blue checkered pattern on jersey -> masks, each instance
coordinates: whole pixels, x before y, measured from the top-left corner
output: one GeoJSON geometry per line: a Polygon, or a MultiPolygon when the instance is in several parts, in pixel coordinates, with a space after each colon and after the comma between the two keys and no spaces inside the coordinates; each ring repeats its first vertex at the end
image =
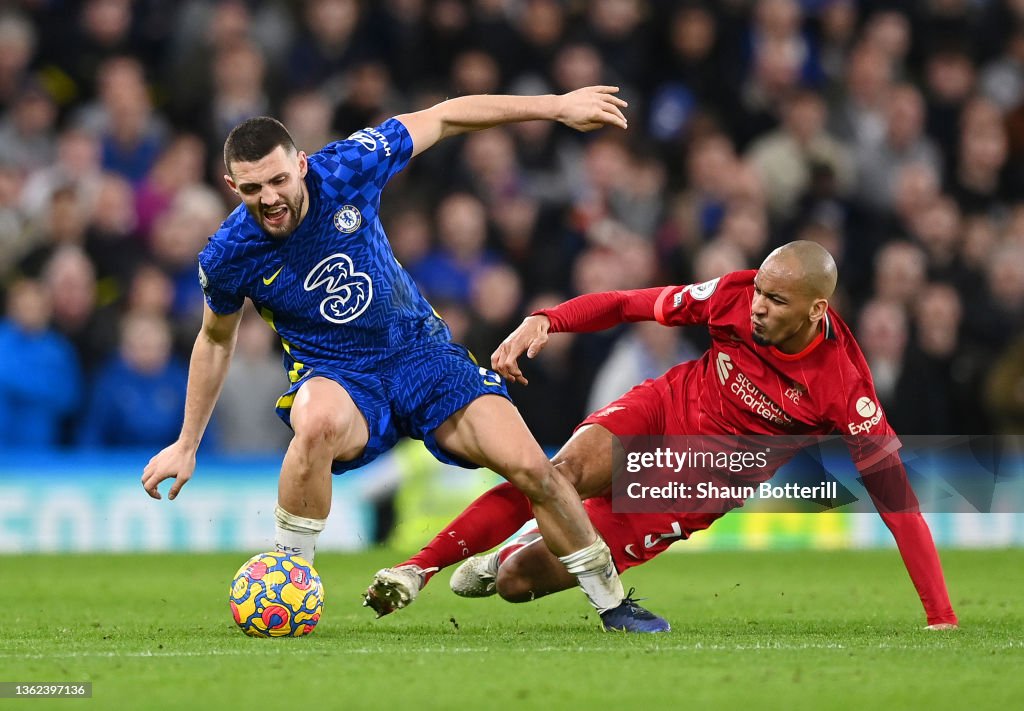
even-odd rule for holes
{"type": "Polygon", "coordinates": [[[364,129],[349,139],[330,144],[309,158],[308,186],[310,198],[309,212],[297,230],[286,239],[269,238],[241,205],[226,220],[199,257],[208,305],[217,313],[232,313],[240,308],[248,296],[281,337],[287,349],[286,367],[297,376],[306,368],[329,364],[356,370],[372,370],[374,364],[420,339],[448,340],[448,331],[418,290],[413,280],[395,259],[378,216],[381,190],[390,178],[406,166],[412,151],[412,138],[400,122],[392,118],[377,128],[364,129]]]}
{"type": "MultiPolygon", "coordinates": [[[[400,354],[414,352],[431,345],[452,349],[449,330],[420,293],[411,277],[395,259],[378,216],[381,190],[407,163],[413,151],[412,138],[402,123],[392,118],[376,128],[363,129],[344,141],[332,143],[310,157],[306,182],[310,198],[307,215],[294,233],[282,240],[267,236],[243,205],[234,210],[199,255],[202,287],[211,310],[223,314],[236,312],[248,297],[280,336],[285,349],[284,364],[293,385],[299,385],[310,372],[345,374],[334,378],[355,390],[374,390],[397,399],[384,409],[365,397],[365,416],[386,418],[408,398],[380,390],[379,373],[400,354]]],[[[428,436],[418,421],[425,417],[434,427],[481,393],[495,390],[472,387],[472,397],[445,397],[432,406],[423,401],[423,412],[402,415],[409,423],[401,433],[428,436]],[[435,407],[448,413],[438,421],[435,407]]],[[[458,363],[450,358],[444,361],[452,371],[447,377],[455,384],[481,377],[477,367],[464,357],[458,363]],[[472,366],[465,374],[463,360],[472,366]]],[[[391,425],[384,421],[370,424],[382,433],[391,425]]],[[[411,379],[405,387],[413,391],[418,385],[411,379]]]]}

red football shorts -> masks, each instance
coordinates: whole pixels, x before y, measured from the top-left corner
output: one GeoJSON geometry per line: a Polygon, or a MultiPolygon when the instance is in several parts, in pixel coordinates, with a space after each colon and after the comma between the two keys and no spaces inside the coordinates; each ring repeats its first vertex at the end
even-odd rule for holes
{"type": "MultiPolygon", "coordinates": [[[[724,512],[615,513],[612,508],[611,496],[588,499],[584,503],[590,519],[611,550],[619,573],[650,560],[667,549],[675,541],[688,538],[693,532],[708,528],[724,512]]],[[[599,424],[617,436],[634,436],[672,434],[683,434],[683,424],[675,417],[668,380],[663,376],[637,385],[620,398],[591,414],[579,425],[599,424]]]]}

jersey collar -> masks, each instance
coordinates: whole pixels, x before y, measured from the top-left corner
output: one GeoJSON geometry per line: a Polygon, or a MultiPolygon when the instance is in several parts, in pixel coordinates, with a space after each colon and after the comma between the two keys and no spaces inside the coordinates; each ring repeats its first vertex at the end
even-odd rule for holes
{"type": "Polygon", "coordinates": [[[799,360],[807,356],[817,348],[826,339],[833,340],[835,336],[829,313],[828,315],[827,311],[822,321],[822,325],[814,339],[802,350],[794,354],[788,354],[779,350],[773,345],[768,347],[770,352],[776,357],[784,361],[794,361],[799,360]]]}

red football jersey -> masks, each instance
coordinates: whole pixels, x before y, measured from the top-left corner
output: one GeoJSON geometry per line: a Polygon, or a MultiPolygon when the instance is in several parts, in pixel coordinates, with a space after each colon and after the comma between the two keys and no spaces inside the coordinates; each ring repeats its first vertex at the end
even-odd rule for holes
{"type": "Polygon", "coordinates": [[[583,295],[555,307],[534,312],[549,317],[551,332],[587,332],[607,329],[623,322],[656,320],[668,326],[708,325],[713,345],[700,359],[675,366],[654,383],[666,383],[671,397],[664,413],[666,435],[819,435],[841,432],[859,470],[868,475],[862,479],[892,534],[926,610],[929,624],[957,624],[929,529],[920,513],[898,454],[899,443],[878,402],[869,369],[849,329],[830,308],[818,336],[800,353],[790,355],[753,342],[751,319],[755,269],[730,274],[699,284],[583,295]]]}
{"type": "Polygon", "coordinates": [[[784,354],[773,346],[761,346],[752,339],[751,312],[756,270],[737,272],[700,284],[664,287],[654,304],[654,317],[668,326],[708,325],[713,345],[700,359],[676,366],[667,373],[676,407],[667,416],[676,418],[678,430],[672,427],[665,434],[823,435],[841,432],[847,443],[859,470],[871,467],[900,446],[878,402],[870,370],[849,329],[831,308],[827,312],[818,335],[800,354],[784,354]]]}

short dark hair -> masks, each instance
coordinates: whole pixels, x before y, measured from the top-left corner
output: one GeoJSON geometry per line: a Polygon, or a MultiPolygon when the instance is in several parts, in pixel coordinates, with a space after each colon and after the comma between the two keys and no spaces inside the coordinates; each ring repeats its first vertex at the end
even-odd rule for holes
{"type": "Polygon", "coordinates": [[[232,162],[251,162],[263,158],[279,146],[291,151],[297,150],[295,144],[289,132],[281,122],[271,117],[261,116],[248,119],[237,125],[229,134],[224,145],[224,165],[230,174],[232,162]]]}

